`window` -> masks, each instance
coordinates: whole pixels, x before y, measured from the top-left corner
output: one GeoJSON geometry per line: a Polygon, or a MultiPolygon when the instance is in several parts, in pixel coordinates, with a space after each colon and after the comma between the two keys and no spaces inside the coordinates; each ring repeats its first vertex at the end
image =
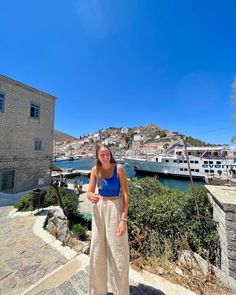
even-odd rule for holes
{"type": "Polygon", "coordinates": [[[3,112],[4,110],[4,104],[5,98],[3,94],[1,92],[0,94],[0,112],[3,112]]]}
{"type": "Polygon", "coordinates": [[[187,160],[184,160],[184,163],[187,163],[187,160]]]}
{"type": "Polygon", "coordinates": [[[216,161],[216,164],[219,164],[217,165],[221,164],[221,161],[216,161]]]}
{"type": "Polygon", "coordinates": [[[198,165],[198,161],[194,161],[196,165],[197,163],[198,165]]]}
{"type": "Polygon", "coordinates": [[[184,171],[188,171],[188,169],[186,168],[184,168],[184,171]]]}
{"type": "Polygon", "coordinates": [[[40,104],[32,103],[30,105],[30,117],[39,119],[40,117],[40,104]]]}
{"type": "Polygon", "coordinates": [[[166,159],[165,162],[169,162],[170,161],[166,159]]]}
{"type": "Polygon", "coordinates": [[[16,171],[12,169],[8,169],[0,172],[0,191],[3,191],[8,190],[14,188],[15,172],[16,171]]]}
{"type": "Polygon", "coordinates": [[[183,168],[180,168],[180,171],[183,171],[183,168]]]}
{"type": "Polygon", "coordinates": [[[208,161],[204,161],[204,164],[208,164],[208,161]]]}
{"type": "Polygon", "coordinates": [[[177,160],[173,160],[174,163],[177,163],[177,160]]]}
{"type": "Polygon", "coordinates": [[[210,173],[214,174],[214,170],[210,170],[210,173]]]}
{"type": "Polygon", "coordinates": [[[34,150],[38,151],[42,150],[42,140],[38,138],[37,137],[34,141],[34,150]]]}
{"type": "Polygon", "coordinates": [[[205,170],[205,173],[209,173],[209,170],[205,170]]]}
{"type": "Polygon", "coordinates": [[[190,163],[194,163],[193,159],[192,161],[191,159],[190,163]]]}
{"type": "Polygon", "coordinates": [[[199,169],[195,169],[196,172],[199,172],[199,169]]]}
{"type": "Polygon", "coordinates": [[[209,164],[213,164],[213,161],[209,161],[209,164]]]}

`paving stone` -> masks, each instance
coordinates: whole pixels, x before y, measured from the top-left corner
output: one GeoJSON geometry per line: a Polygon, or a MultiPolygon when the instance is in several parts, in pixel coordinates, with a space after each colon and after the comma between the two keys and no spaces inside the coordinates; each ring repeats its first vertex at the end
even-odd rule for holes
{"type": "Polygon", "coordinates": [[[39,295],[47,295],[51,294],[52,295],[56,295],[56,291],[54,290],[53,289],[50,293],[50,289],[48,292],[48,290],[44,290],[36,294],[39,295]]]}
{"type": "Polygon", "coordinates": [[[31,281],[32,284],[36,283],[41,279],[47,274],[47,270],[45,269],[40,269],[40,270],[36,272],[35,277],[34,275],[31,281]]]}
{"type": "Polygon", "coordinates": [[[7,288],[13,288],[15,287],[17,283],[16,279],[12,276],[8,277],[3,281],[3,286],[7,288]]]}
{"type": "Polygon", "coordinates": [[[61,294],[60,290],[58,293],[56,290],[53,290],[49,293],[46,294],[51,295],[56,295],[61,294]]]}
{"type": "Polygon", "coordinates": [[[31,248],[30,248],[26,250],[23,255],[25,258],[29,258],[32,257],[30,258],[34,257],[35,253],[35,251],[31,248]]]}
{"type": "Polygon", "coordinates": [[[0,281],[4,280],[5,278],[9,276],[12,272],[6,271],[0,271],[0,281]]]}
{"type": "Polygon", "coordinates": [[[20,277],[18,278],[23,278],[28,276],[36,271],[40,265],[38,264],[30,266],[25,266],[20,269],[16,274],[16,276],[20,277]]]}
{"type": "Polygon", "coordinates": [[[8,260],[7,264],[11,270],[19,270],[23,265],[20,257],[15,257],[11,258],[10,260],[8,260]]]}
{"type": "Polygon", "coordinates": [[[79,295],[79,294],[74,288],[70,281],[66,281],[58,287],[62,294],[63,295],[69,295],[67,294],[74,295],[79,295]]]}
{"type": "Polygon", "coordinates": [[[53,263],[46,266],[43,266],[47,268],[47,272],[50,273],[57,269],[58,268],[62,265],[61,263],[56,261],[56,262],[53,263]]]}
{"type": "Polygon", "coordinates": [[[79,271],[78,273],[73,276],[72,276],[71,280],[74,284],[75,282],[75,287],[81,290],[86,294],[87,293],[89,289],[88,284],[88,275],[83,271],[79,271]]]}

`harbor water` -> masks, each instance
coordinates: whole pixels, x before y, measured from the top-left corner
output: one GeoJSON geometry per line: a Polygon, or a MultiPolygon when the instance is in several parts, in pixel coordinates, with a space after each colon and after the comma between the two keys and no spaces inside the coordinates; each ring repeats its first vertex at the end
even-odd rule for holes
{"type": "MultiPolygon", "coordinates": [[[[95,164],[95,159],[79,159],[81,160],[65,161],[57,161],[53,164],[61,168],[69,168],[85,170],[90,170],[95,164]]],[[[162,178],[158,178],[162,184],[167,186],[171,188],[178,189],[182,191],[185,191],[190,188],[191,185],[190,180],[179,179],[167,178],[162,178]]],[[[128,165],[123,165],[125,171],[128,178],[137,177],[144,177],[144,175],[139,175],[128,165]]],[[[82,176],[80,177],[76,177],[73,179],[68,179],[69,182],[73,182],[75,179],[79,179],[79,178],[83,180],[83,183],[88,183],[89,181],[88,177],[82,176]]],[[[194,182],[195,185],[198,186],[204,185],[204,182],[200,180],[194,182]]]]}

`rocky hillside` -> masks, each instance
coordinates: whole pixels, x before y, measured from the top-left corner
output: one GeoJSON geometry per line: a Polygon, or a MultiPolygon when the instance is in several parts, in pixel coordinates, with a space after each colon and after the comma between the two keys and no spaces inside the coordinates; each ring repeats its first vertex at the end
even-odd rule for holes
{"type": "Polygon", "coordinates": [[[56,142],[63,141],[73,141],[71,140],[77,139],[77,138],[63,132],[56,130],[55,130],[54,134],[54,138],[56,142]]]}
{"type": "MultiPolygon", "coordinates": [[[[125,138],[127,144],[130,147],[135,135],[139,134],[143,136],[142,137],[143,143],[160,142],[167,143],[172,141],[180,142],[185,136],[184,134],[181,134],[175,131],[169,131],[154,124],[150,124],[145,126],[138,126],[130,128],[112,127],[94,132],[93,134],[99,134],[100,140],[104,140],[121,134],[121,137],[125,138]]],[[[72,141],[77,138],[62,132],[55,130],[55,142],[64,141],[72,141]]],[[[211,144],[202,141],[194,138],[190,136],[186,136],[186,140],[187,146],[206,146],[206,145],[210,146],[211,144]]],[[[79,137],[83,140],[87,138],[92,134],[79,137]]]]}

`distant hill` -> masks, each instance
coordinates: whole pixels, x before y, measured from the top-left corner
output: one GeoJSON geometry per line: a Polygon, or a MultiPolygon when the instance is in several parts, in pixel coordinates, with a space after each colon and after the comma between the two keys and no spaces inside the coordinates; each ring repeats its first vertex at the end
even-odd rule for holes
{"type": "MultiPolygon", "coordinates": [[[[173,131],[169,131],[158,126],[154,124],[150,124],[145,126],[139,126],[128,128],[128,132],[122,135],[126,137],[126,143],[131,143],[133,139],[135,134],[141,133],[143,136],[144,143],[157,142],[168,142],[173,141],[180,142],[185,136],[186,140],[187,146],[214,146],[214,144],[207,143],[198,139],[194,138],[190,136],[186,136],[177,132],[173,131]]],[[[110,127],[93,133],[99,133],[102,138],[99,139],[104,140],[112,136],[120,134],[122,131],[122,127],[110,127]]],[[[67,134],[61,131],[55,130],[55,142],[64,141],[72,141],[76,139],[75,137],[67,134]]],[[[87,138],[90,134],[79,137],[82,138],[87,138]]]]}
{"type": "Polygon", "coordinates": [[[63,132],[56,130],[54,132],[54,138],[56,142],[63,141],[73,141],[74,139],[78,139],[77,138],[63,132]]]}

